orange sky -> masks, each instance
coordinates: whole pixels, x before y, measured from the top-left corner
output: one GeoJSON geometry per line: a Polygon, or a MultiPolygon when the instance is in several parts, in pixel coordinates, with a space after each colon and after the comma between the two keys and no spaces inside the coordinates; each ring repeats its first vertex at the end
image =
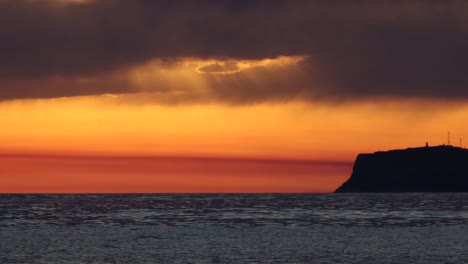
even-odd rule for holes
{"type": "Polygon", "coordinates": [[[436,103],[431,103],[435,108],[427,112],[428,102],[393,102],[389,100],[376,103],[342,104],[316,104],[297,101],[243,105],[197,104],[174,105],[123,103],[125,95],[99,96],[12,101],[0,103],[0,182],[0,192],[10,193],[23,192],[327,192],[332,191],[350,176],[353,160],[358,153],[423,145],[427,141],[433,145],[446,143],[446,130],[452,131],[452,140],[458,143],[458,138],[468,134],[468,129],[458,121],[466,118],[466,106],[462,105],[438,110],[436,103]]]}
{"type": "Polygon", "coordinates": [[[0,172],[2,176],[2,183],[0,191],[6,193],[31,192],[73,192],[109,193],[116,192],[156,192],[160,193],[183,192],[199,193],[206,192],[329,192],[332,185],[339,185],[350,171],[350,163],[273,160],[243,159],[155,157],[138,157],[58,156],[4,155],[0,159],[0,172]]]}
{"type": "Polygon", "coordinates": [[[0,59],[0,192],[331,192],[350,176],[353,161],[358,153],[447,143],[447,132],[451,132],[452,144],[459,145],[459,139],[468,138],[468,106],[467,101],[468,37],[468,6],[459,1],[334,1],[190,1],[0,0],[0,59]]]}

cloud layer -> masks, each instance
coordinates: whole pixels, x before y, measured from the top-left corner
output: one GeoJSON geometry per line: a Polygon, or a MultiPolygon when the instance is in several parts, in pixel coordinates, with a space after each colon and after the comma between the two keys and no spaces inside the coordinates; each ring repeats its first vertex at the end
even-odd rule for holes
{"type": "Polygon", "coordinates": [[[468,3],[461,1],[316,1],[259,0],[189,1],[110,0],[88,1],[68,1],[0,0],[0,30],[2,37],[0,44],[0,99],[55,97],[110,93],[171,92],[183,90],[188,100],[216,100],[234,102],[246,102],[300,98],[308,100],[345,99],[376,97],[415,97],[468,99],[468,3]],[[203,75],[204,89],[202,93],[190,89],[185,82],[171,87],[169,82],[155,78],[150,85],[137,85],[122,76],[152,61],[158,61],[160,68],[165,69],[191,58],[198,60],[216,60],[215,63],[194,67],[194,72],[203,75]],[[241,67],[238,61],[259,61],[280,56],[302,56],[302,60],[292,63],[269,65],[258,64],[252,67],[241,67]]]}

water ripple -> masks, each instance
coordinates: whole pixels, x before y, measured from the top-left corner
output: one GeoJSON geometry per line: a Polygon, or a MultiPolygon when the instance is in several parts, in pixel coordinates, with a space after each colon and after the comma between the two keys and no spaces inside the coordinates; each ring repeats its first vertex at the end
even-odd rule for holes
{"type": "Polygon", "coordinates": [[[0,226],[37,225],[46,224],[60,226],[87,225],[156,225],[177,226],[198,224],[205,225],[219,225],[229,227],[243,225],[252,227],[259,226],[345,226],[379,227],[386,226],[433,226],[466,225],[468,221],[468,194],[420,193],[418,194],[164,194],[152,195],[148,194],[66,195],[0,195],[0,226]]]}

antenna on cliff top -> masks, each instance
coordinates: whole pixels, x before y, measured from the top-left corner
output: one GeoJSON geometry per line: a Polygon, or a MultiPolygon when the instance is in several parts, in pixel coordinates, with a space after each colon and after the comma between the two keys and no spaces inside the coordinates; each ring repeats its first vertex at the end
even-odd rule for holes
{"type": "Polygon", "coordinates": [[[450,145],[450,132],[448,132],[448,135],[447,140],[449,147],[450,145]]]}
{"type": "Polygon", "coordinates": [[[460,140],[460,148],[462,148],[462,139],[460,138],[459,142],[460,140]]]}

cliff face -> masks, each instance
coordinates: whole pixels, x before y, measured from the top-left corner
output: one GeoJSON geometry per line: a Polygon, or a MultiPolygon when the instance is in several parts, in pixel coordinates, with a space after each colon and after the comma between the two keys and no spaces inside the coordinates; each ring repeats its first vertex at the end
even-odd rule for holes
{"type": "Polygon", "coordinates": [[[402,150],[395,150],[384,152],[377,152],[373,154],[359,154],[355,162],[351,177],[335,192],[468,192],[468,150],[456,147],[448,146],[438,146],[436,147],[413,148],[402,150]]]}

